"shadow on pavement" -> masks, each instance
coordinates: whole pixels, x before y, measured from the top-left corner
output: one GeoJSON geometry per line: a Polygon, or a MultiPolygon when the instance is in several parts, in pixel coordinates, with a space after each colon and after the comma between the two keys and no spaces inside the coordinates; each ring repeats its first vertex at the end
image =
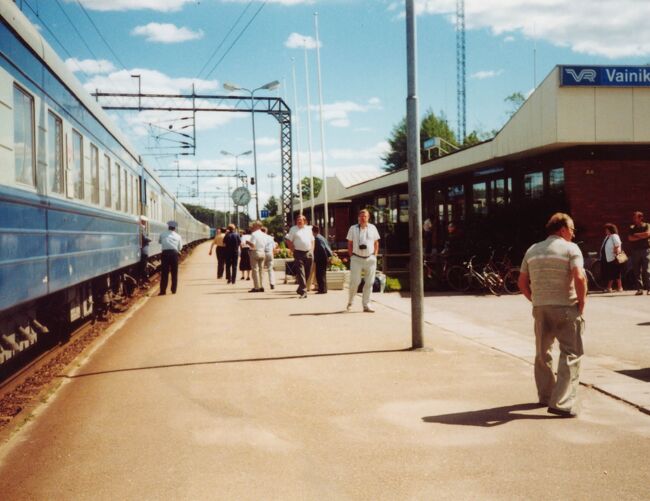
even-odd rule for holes
{"type": "Polygon", "coordinates": [[[59,375],[58,377],[69,379],[76,379],[91,376],[104,375],[114,373],[130,372],[157,369],[161,369],[207,365],[229,364],[236,363],[264,362],[314,358],[364,355],[394,353],[400,353],[412,351],[411,347],[401,349],[373,350],[364,351],[316,354],[297,355],[263,358],[257,358],[195,362],[180,363],[164,365],[116,369],[72,375],[64,374],[59,375]]]}
{"type": "Polygon", "coordinates": [[[433,423],[487,427],[501,425],[514,420],[521,419],[539,420],[542,419],[556,419],[556,417],[549,415],[527,414],[518,414],[517,411],[525,411],[539,409],[546,407],[536,403],[529,403],[527,404],[518,404],[474,411],[463,412],[433,416],[422,417],[422,421],[429,423],[433,423]]]}
{"type": "Polygon", "coordinates": [[[650,368],[643,368],[645,369],[629,370],[625,370],[615,371],[624,375],[646,382],[650,382],[650,368]]]}
{"type": "Polygon", "coordinates": [[[345,310],[337,310],[339,311],[325,312],[317,312],[297,313],[293,313],[288,315],[291,316],[314,316],[333,315],[346,314],[359,313],[363,313],[362,311],[348,312],[345,310]]]}

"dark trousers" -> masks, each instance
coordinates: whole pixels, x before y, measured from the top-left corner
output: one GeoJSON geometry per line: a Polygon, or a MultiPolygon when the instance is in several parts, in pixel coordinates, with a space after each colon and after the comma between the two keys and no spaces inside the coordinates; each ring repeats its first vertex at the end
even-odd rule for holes
{"type": "Polygon", "coordinates": [[[141,257],[138,271],[140,276],[139,277],[140,281],[143,282],[147,281],[148,279],[147,273],[148,255],[144,254],[141,254],[141,257]]]}
{"type": "Polygon", "coordinates": [[[650,249],[630,249],[630,260],[638,290],[639,289],[643,289],[650,290],[650,249]]]}
{"type": "Polygon", "coordinates": [[[161,273],[160,292],[165,293],[167,288],[168,280],[168,275],[171,271],[171,292],[175,294],[177,287],[179,253],[172,250],[163,250],[162,254],[161,273]]]}
{"type": "Polygon", "coordinates": [[[216,256],[218,267],[217,274],[217,278],[220,279],[224,276],[225,263],[225,259],[226,249],[225,247],[216,246],[216,256]]]}
{"type": "Polygon", "coordinates": [[[225,265],[225,272],[227,281],[230,282],[235,283],[237,274],[238,254],[233,254],[224,252],[224,258],[223,258],[225,265]]]}
{"type": "Polygon", "coordinates": [[[306,293],[306,280],[310,273],[313,259],[312,253],[306,251],[294,250],[294,254],[296,277],[298,285],[297,293],[302,295],[302,294],[306,293]]]}
{"type": "Polygon", "coordinates": [[[318,292],[322,293],[326,293],[327,291],[326,273],[327,267],[327,259],[321,259],[315,258],[314,262],[316,269],[315,275],[318,286],[318,292]]]}

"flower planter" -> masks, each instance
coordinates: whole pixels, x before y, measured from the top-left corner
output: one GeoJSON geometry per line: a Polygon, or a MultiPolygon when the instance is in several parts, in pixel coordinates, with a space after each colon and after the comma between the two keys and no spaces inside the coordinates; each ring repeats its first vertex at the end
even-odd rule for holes
{"type": "Polygon", "coordinates": [[[295,258],[274,258],[273,263],[273,267],[274,271],[280,271],[284,272],[285,270],[285,263],[288,262],[293,262],[295,258]]]}
{"type": "Polygon", "coordinates": [[[347,284],[349,285],[349,270],[337,270],[331,271],[327,270],[326,273],[327,288],[333,290],[343,290],[347,284]]]}

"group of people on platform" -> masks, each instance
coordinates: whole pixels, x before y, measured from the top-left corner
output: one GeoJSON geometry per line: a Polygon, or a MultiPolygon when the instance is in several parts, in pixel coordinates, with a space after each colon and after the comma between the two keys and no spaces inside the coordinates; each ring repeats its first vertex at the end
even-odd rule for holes
{"type": "Polygon", "coordinates": [[[635,282],[637,288],[636,295],[642,295],[644,290],[650,295],[650,225],[644,221],[644,214],[638,210],[632,213],[632,223],[628,229],[626,246],[629,253],[623,252],[623,245],[616,226],[610,222],[604,225],[605,237],[601,245],[599,255],[602,268],[602,279],[607,282],[606,292],[623,291],[622,276],[622,269],[629,264],[634,274],[635,282]]]}
{"type": "MultiPolygon", "coordinates": [[[[264,292],[264,269],[268,274],[268,283],[271,290],[276,288],[273,260],[278,248],[277,243],[260,221],[254,221],[241,237],[233,224],[217,230],[209,251],[210,256],[216,247],[217,267],[217,278],[222,279],[225,271],[226,283],[235,284],[237,275],[237,263],[242,274],[241,279],[250,280],[250,272],[253,277],[253,287],[248,291],[252,293],[264,292]]],[[[326,238],[321,234],[318,226],[307,225],[307,218],[303,214],[296,216],[295,223],[283,238],[294,257],[293,270],[296,276],[298,298],[307,298],[308,289],[313,266],[318,295],[327,293],[326,271],[330,260],[334,254],[326,238]]],[[[370,214],[366,209],[359,211],[358,223],[350,227],[347,237],[348,254],[350,258],[350,292],[346,309],[351,310],[355,294],[363,277],[364,281],[362,301],[363,312],[374,312],[371,303],[371,295],[375,277],[380,236],[376,227],[369,222],[370,214]]]]}

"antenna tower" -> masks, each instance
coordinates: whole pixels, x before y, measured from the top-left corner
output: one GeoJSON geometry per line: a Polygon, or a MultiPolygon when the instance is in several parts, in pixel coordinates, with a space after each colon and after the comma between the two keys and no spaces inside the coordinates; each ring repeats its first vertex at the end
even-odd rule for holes
{"type": "Polygon", "coordinates": [[[457,119],[458,123],[457,138],[459,145],[463,143],[466,136],[466,54],[465,31],[465,4],[464,0],[456,0],[456,47],[457,79],[457,119]]]}

